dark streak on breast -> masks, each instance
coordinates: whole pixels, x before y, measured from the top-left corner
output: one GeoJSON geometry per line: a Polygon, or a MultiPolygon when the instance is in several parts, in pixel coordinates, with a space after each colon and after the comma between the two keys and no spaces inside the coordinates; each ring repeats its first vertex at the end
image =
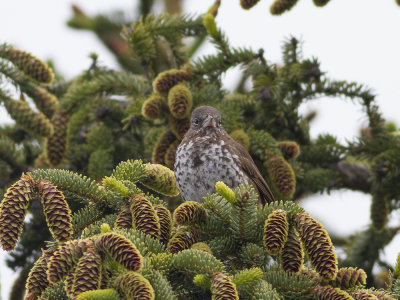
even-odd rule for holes
{"type": "Polygon", "coordinates": [[[199,156],[200,155],[196,155],[193,160],[193,163],[192,164],[194,168],[196,168],[204,163],[205,162],[201,160],[199,156]]]}

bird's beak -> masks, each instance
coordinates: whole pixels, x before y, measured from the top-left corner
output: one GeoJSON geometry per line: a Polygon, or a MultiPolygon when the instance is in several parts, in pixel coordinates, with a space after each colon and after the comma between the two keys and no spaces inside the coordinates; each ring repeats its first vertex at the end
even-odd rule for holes
{"type": "Polygon", "coordinates": [[[205,120],[204,123],[204,127],[213,127],[215,128],[217,124],[216,123],[215,119],[212,116],[208,115],[205,120]]]}

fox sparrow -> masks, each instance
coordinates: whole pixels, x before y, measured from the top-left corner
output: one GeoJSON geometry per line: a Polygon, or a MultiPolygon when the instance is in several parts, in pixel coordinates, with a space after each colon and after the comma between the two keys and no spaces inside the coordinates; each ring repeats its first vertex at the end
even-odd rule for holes
{"type": "Polygon", "coordinates": [[[210,194],[215,192],[215,182],[222,181],[233,189],[240,184],[252,184],[259,195],[260,199],[263,204],[274,201],[274,197],[251,157],[244,147],[232,139],[223,128],[221,124],[221,116],[218,110],[209,106],[200,106],[193,111],[191,119],[191,125],[184,137],[177,150],[174,169],[177,186],[180,191],[182,196],[185,201],[192,201],[203,202],[202,198],[208,193],[210,194]]]}

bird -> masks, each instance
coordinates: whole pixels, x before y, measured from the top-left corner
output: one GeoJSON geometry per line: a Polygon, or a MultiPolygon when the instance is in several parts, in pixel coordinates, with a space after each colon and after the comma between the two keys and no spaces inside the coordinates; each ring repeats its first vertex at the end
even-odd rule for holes
{"type": "Polygon", "coordinates": [[[231,188],[235,188],[241,184],[248,184],[254,187],[259,196],[259,200],[263,205],[275,201],[273,194],[254,162],[247,150],[240,144],[232,139],[222,126],[221,114],[216,108],[209,106],[199,106],[192,112],[190,127],[184,136],[176,151],[176,157],[174,165],[174,171],[176,184],[184,201],[194,201],[202,203],[205,196],[216,192],[215,185],[217,181],[222,181],[231,188]]]}

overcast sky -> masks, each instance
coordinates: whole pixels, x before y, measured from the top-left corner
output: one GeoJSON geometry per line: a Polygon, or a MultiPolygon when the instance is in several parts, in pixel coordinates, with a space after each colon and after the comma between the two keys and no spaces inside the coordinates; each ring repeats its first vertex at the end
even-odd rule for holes
{"type": "MultiPolygon", "coordinates": [[[[269,15],[270,0],[263,0],[249,12],[240,8],[239,0],[231,1],[223,0],[216,23],[224,30],[233,46],[251,46],[255,49],[264,48],[265,58],[270,62],[280,62],[282,41],[290,35],[303,39],[304,45],[304,57],[318,57],[321,63],[321,68],[331,79],[354,81],[366,84],[378,95],[377,100],[385,118],[400,124],[400,25],[400,7],[392,0],[333,0],[325,7],[316,9],[311,0],[301,0],[290,12],[278,17],[269,15]]],[[[0,42],[7,42],[21,49],[26,50],[43,59],[54,59],[57,68],[69,79],[78,74],[90,64],[88,56],[92,51],[98,53],[100,62],[109,67],[118,67],[114,59],[92,33],[69,29],[65,23],[71,15],[70,3],[76,3],[89,15],[100,13],[109,14],[115,9],[123,10],[128,15],[135,15],[135,1],[121,0],[77,0],[73,2],[68,0],[16,0],[10,1],[2,0],[0,7],[0,42]]],[[[330,230],[343,234],[362,229],[369,223],[369,197],[360,193],[346,192],[336,192],[328,197],[317,195],[303,203],[306,209],[317,218],[330,230]],[[337,221],[351,218],[353,222],[349,224],[337,221]],[[358,217],[354,218],[355,210],[358,217]]],[[[323,132],[333,133],[343,141],[353,139],[358,133],[360,126],[367,121],[360,106],[345,99],[324,98],[302,105],[301,112],[317,110],[318,114],[310,130],[313,136],[323,132]]],[[[185,11],[192,13],[204,13],[213,1],[187,0],[185,4],[185,11]]],[[[2,297],[6,300],[12,276],[1,264],[1,273],[2,297]]],[[[398,251],[400,239],[398,237],[384,254],[393,264],[398,251]]],[[[225,86],[229,89],[236,81],[237,69],[225,75],[225,86]]],[[[0,122],[9,122],[9,119],[0,106],[0,122]]],[[[209,53],[215,51],[210,47],[203,47],[201,53],[209,53]]],[[[391,221],[400,220],[400,214],[396,212],[391,221]]]]}

